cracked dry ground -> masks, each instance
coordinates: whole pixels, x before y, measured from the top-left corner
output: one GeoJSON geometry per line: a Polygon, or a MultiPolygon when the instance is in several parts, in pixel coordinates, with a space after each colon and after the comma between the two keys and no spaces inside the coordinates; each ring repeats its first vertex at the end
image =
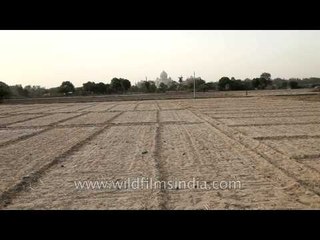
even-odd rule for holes
{"type": "Polygon", "coordinates": [[[320,209],[320,106],[318,102],[309,102],[263,97],[251,97],[249,98],[225,98],[186,100],[136,101],[62,104],[0,105],[0,209],[6,209],[320,209]],[[189,181],[194,178],[200,181],[241,181],[241,189],[204,190],[199,188],[185,189],[126,189],[80,190],[75,187],[74,181],[100,180],[117,181],[140,178],[144,177],[160,181],[168,181],[172,180],[189,181]]]}

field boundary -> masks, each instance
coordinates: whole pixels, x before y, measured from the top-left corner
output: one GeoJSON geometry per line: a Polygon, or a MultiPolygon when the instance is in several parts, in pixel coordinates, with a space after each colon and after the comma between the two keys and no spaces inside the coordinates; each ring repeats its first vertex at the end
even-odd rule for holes
{"type": "MultiPolygon", "coordinates": [[[[164,166],[163,165],[163,161],[161,153],[162,149],[161,135],[163,130],[162,131],[163,126],[161,122],[160,121],[160,110],[157,110],[156,115],[156,126],[155,143],[153,155],[154,157],[156,172],[156,180],[159,181],[166,181],[167,179],[164,166]]],[[[160,188],[159,193],[158,205],[161,210],[165,210],[169,208],[167,206],[168,198],[168,194],[166,189],[160,188]]],[[[158,105],[158,109],[161,109],[160,108],[157,102],[156,104],[158,105]]]]}
{"type": "Polygon", "coordinates": [[[33,120],[39,118],[49,116],[53,114],[42,114],[44,113],[40,114],[40,116],[37,116],[25,119],[12,122],[11,122],[7,124],[0,124],[0,128],[12,125],[13,124],[21,123],[26,121],[33,120]]]}
{"type": "Polygon", "coordinates": [[[37,132],[32,133],[18,137],[15,139],[10,140],[2,143],[0,143],[0,148],[3,147],[19,142],[30,138],[34,136],[36,136],[43,133],[48,131],[52,129],[53,128],[46,128],[37,132]]]}
{"type": "Polygon", "coordinates": [[[260,140],[274,140],[291,139],[315,139],[320,138],[320,135],[289,135],[287,136],[265,136],[257,137],[253,137],[253,139],[260,140]]]}
{"type": "Polygon", "coordinates": [[[260,126],[277,126],[286,125],[284,126],[289,125],[301,125],[316,124],[320,124],[320,121],[312,121],[308,122],[303,122],[291,123],[293,122],[289,123],[263,123],[259,124],[261,123],[253,124],[255,123],[251,124],[226,124],[227,126],[232,127],[243,127],[260,126]]]}
{"type": "MultiPolygon", "coordinates": [[[[50,125],[40,126],[21,126],[11,127],[10,125],[14,124],[16,123],[11,123],[8,125],[4,126],[0,126],[0,129],[9,130],[31,129],[44,129],[33,133],[18,137],[18,138],[11,140],[5,142],[0,144],[0,148],[6,146],[22,141],[41,134],[53,129],[56,127],[54,124],[62,123],[62,122],[67,121],[80,116],[83,115],[87,114],[85,113],[75,116],[73,116],[69,118],[61,120],[50,125]]],[[[54,113],[53,114],[49,114],[45,116],[40,116],[43,117],[53,115],[54,113]]],[[[27,120],[21,122],[23,122],[28,121],[33,119],[29,119],[27,120]]]]}
{"type": "MultiPolygon", "coordinates": [[[[271,117],[267,115],[267,114],[263,116],[255,116],[257,117],[251,116],[231,116],[225,117],[227,116],[221,117],[222,116],[218,117],[212,116],[209,114],[207,115],[211,117],[209,118],[216,119],[226,119],[226,118],[230,119],[234,119],[251,118],[262,118],[271,117]]],[[[292,116],[288,115],[276,116],[272,116],[272,118],[276,118],[289,117],[293,118],[296,117],[305,117],[320,116],[320,111],[319,114],[312,114],[308,115],[310,114],[304,115],[290,115],[292,116]]],[[[205,114],[207,113],[202,113],[205,114]]]]}

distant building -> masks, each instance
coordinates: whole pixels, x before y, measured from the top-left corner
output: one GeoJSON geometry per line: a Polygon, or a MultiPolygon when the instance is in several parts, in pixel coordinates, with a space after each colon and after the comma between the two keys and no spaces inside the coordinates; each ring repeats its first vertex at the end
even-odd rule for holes
{"type": "Polygon", "coordinates": [[[160,75],[160,78],[157,78],[155,81],[156,86],[159,87],[160,83],[163,83],[166,84],[169,88],[172,83],[173,81],[170,76],[168,79],[168,74],[164,71],[162,71],[160,75]]]}

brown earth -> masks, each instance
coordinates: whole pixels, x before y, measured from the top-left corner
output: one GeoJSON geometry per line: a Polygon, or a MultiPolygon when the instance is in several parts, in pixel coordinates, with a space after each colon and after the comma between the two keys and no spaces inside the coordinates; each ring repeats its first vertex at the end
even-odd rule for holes
{"type": "Polygon", "coordinates": [[[316,96],[271,96],[255,94],[256,96],[245,98],[223,98],[134,101],[16,105],[0,105],[0,209],[6,209],[320,209],[320,104],[316,101],[310,101],[306,98],[316,99],[316,96]],[[215,181],[241,181],[241,189],[202,189],[198,183],[191,188],[183,188],[177,185],[173,188],[127,189],[118,186],[110,189],[78,189],[74,182],[103,180],[119,182],[143,177],[157,181],[190,181],[195,179],[201,183],[211,183],[215,181]]]}

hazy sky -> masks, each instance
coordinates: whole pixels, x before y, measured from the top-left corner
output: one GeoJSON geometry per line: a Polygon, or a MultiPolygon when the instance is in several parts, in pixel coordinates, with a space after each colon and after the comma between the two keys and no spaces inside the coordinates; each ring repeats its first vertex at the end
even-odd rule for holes
{"type": "Polygon", "coordinates": [[[180,74],[185,78],[195,73],[207,81],[216,81],[225,76],[243,79],[257,77],[263,72],[271,72],[272,78],[279,77],[285,78],[296,77],[320,77],[320,31],[212,31],[179,31],[175,30],[167,31],[121,31],[65,31],[0,31],[0,80],[10,85],[18,84],[27,85],[39,85],[47,87],[54,87],[60,85],[62,81],[72,81],[76,87],[88,81],[103,82],[108,83],[114,77],[128,78],[133,83],[145,79],[152,80],[158,77],[164,69],[172,79],[177,81],[180,74]]]}

